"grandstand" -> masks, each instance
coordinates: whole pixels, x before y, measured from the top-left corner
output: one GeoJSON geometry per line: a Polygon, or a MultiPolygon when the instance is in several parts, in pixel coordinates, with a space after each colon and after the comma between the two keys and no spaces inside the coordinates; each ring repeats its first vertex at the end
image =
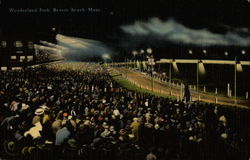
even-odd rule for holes
{"type": "Polygon", "coordinates": [[[245,159],[249,157],[249,123],[245,123],[249,118],[249,110],[222,106],[208,103],[178,101],[132,90],[120,86],[109,74],[106,67],[95,64],[69,62],[71,63],[59,63],[27,69],[20,71],[9,71],[1,72],[0,100],[1,110],[1,152],[1,158],[40,159],[57,158],[62,159],[139,159],[152,156],[161,159],[212,159],[233,158],[245,159]]]}

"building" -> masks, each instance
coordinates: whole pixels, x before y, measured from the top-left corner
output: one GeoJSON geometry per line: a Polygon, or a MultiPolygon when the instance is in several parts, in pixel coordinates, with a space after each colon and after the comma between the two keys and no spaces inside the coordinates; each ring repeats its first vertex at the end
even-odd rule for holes
{"type": "Polygon", "coordinates": [[[34,45],[39,43],[40,40],[53,40],[55,36],[54,34],[48,34],[48,32],[44,31],[37,31],[30,29],[31,30],[25,29],[13,29],[4,28],[0,29],[0,64],[1,70],[14,69],[18,69],[36,64],[38,63],[34,45]]]}

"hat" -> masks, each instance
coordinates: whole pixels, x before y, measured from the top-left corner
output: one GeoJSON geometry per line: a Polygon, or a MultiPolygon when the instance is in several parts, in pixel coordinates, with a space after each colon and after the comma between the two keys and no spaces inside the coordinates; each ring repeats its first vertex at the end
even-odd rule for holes
{"type": "Polygon", "coordinates": [[[194,140],[193,136],[191,136],[187,139],[189,139],[189,141],[193,141],[194,140]]]}
{"type": "Polygon", "coordinates": [[[119,140],[122,141],[124,140],[124,137],[120,136],[119,135],[119,140]]]}
{"type": "Polygon", "coordinates": [[[145,127],[150,128],[154,127],[153,126],[153,124],[149,123],[145,123],[145,127]]]}
{"type": "Polygon", "coordinates": [[[44,109],[40,108],[38,108],[37,110],[36,108],[35,115],[40,115],[44,114],[44,109]]]}
{"type": "Polygon", "coordinates": [[[104,118],[105,121],[109,121],[109,118],[107,117],[104,118]]]}
{"type": "Polygon", "coordinates": [[[113,113],[115,116],[119,116],[120,114],[119,110],[117,109],[116,108],[113,112],[113,113]]]}
{"type": "Polygon", "coordinates": [[[120,135],[124,135],[128,132],[124,129],[121,129],[119,132],[120,135]]]}
{"type": "Polygon", "coordinates": [[[138,121],[139,119],[135,117],[134,119],[133,117],[133,121],[138,121]]]}
{"type": "Polygon", "coordinates": [[[199,144],[202,140],[202,138],[198,138],[197,141],[199,144]]]}
{"type": "Polygon", "coordinates": [[[108,129],[109,127],[106,122],[103,122],[102,126],[104,127],[102,128],[108,129]]]}
{"type": "Polygon", "coordinates": [[[114,114],[110,117],[113,119],[116,119],[116,116],[114,114]]]}
{"type": "Polygon", "coordinates": [[[111,132],[115,131],[114,126],[110,126],[110,128],[109,128],[111,132]]]}
{"type": "Polygon", "coordinates": [[[107,129],[106,129],[101,133],[101,137],[106,138],[110,135],[111,132],[107,129]]]}
{"type": "Polygon", "coordinates": [[[157,131],[160,127],[159,124],[155,124],[155,128],[157,131]]]}
{"type": "Polygon", "coordinates": [[[226,133],[222,133],[221,136],[221,138],[226,139],[228,138],[228,134],[226,133]]]}
{"type": "Polygon", "coordinates": [[[48,110],[50,108],[44,105],[43,105],[38,108],[42,108],[44,110],[48,110]]]}
{"type": "Polygon", "coordinates": [[[32,146],[28,148],[28,152],[29,154],[33,153],[33,151],[37,148],[33,146],[32,146]]]}
{"type": "Polygon", "coordinates": [[[68,119],[71,120],[72,118],[71,114],[70,116],[69,114],[68,119]]]}
{"type": "Polygon", "coordinates": [[[69,114],[65,112],[64,114],[63,112],[63,117],[67,117],[68,115],[69,114]]]}
{"type": "Polygon", "coordinates": [[[29,147],[27,146],[22,149],[22,154],[25,156],[32,153],[36,148],[37,147],[31,146],[29,147]]]}
{"type": "Polygon", "coordinates": [[[224,115],[219,117],[219,121],[224,122],[222,123],[226,123],[226,117],[224,115]]]}
{"type": "Polygon", "coordinates": [[[22,103],[21,111],[22,109],[22,111],[28,109],[30,106],[24,103],[22,103]]]}
{"type": "Polygon", "coordinates": [[[129,135],[129,139],[132,139],[136,136],[133,134],[129,134],[128,137],[129,135]]]}
{"type": "Polygon", "coordinates": [[[74,150],[77,149],[76,140],[74,139],[69,139],[67,142],[70,149],[74,150]]]}
{"type": "Polygon", "coordinates": [[[88,126],[92,123],[88,120],[86,120],[86,122],[85,120],[83,124],[86,126],[88,126]]]}
{"type": "Polygon", "coordinates": [[[8,141],[4,142],[4,149],[6,153],[10,156],[18,156],[19,154],[18,148],[17,147],[14,141],[8,141]]]}
{"type": "Polygon", "coordinates": [[[23,155],[27,155],[28,153],[28,148],[30,147],[27,146],[23,148],[21,152],[22,152],[23,155]]]}

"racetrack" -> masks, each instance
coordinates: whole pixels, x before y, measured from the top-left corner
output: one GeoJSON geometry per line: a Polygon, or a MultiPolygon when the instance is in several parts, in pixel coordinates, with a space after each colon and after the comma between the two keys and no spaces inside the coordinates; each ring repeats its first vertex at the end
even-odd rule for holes
{"type": "MultiPolygon", "coordinates": [[[[114,68],[117,72],[121,73],[125,78],[139,87],[150,90],[154,89],[152,91],[157,92],[168,95],[170,94],[170,89],[169,84],[156,80],[153,81],[153,86],[152,83],[152,78],[149,77],[139,72],[137,72],[124,68],[114,68]]],[[[250,108],[250,102],[247,100],[237,100],[237,104],[234,104],[234,99],[217,95],[208,94],[200,91],[200,100],[204,102],[211,103],[215,103],[217,97],[217,104],[224,105],[233,106],[243,108],[250,108]]],[[[179,86],[173,86],[172,84],[171,89],[171,95],[177,97],[178,99],[182,97],[181,92],[181,87],[179,86]]],[[[198,96],[197,92],[191,89],[190,91],[192,98],[193,102],[194,101],[198,100],[198,96]]]]}

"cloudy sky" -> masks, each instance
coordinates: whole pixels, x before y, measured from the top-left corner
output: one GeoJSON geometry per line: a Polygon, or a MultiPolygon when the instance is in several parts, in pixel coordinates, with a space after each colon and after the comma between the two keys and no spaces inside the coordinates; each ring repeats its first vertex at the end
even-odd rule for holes
{"type": "MultiPolygon", "coordinates": [[[[22,1],[10,0],[1,0],[0,9],[1,13],[0,18],[7,17],[0,25],[2,32],[5,32],[18,29],[27,31],[31,30],[38,35],[44,34],[52,28],[56,28],[55,33],[74,38],[81,38],[77,43],[88,52],[92,51],[97,52],[98,55],[105,52],[123,52],[144,47],[152,47],[160,53],[170,48],[170,44],[177,48],[180,47],[188,48],[197,47],[203,49],[204,47],[208,49],[216,46],[223,47],[220,51],[226,50],[223,48],[231,47],[232,50],[235,47],[243,48],[247,50],[250,43],[249,35],[250,19],[250,3],[246,0],[209,0],[205,1],[197,0],[157,0],[153,1],[145,0],[122,0],[118,2],[114,0],[101,1],[97,0],[73,0],[69,1],[65,0],[38,0],[35,2],[31,0],[22,1]],[[61,8],[61,9],[70,8],[98,9],[98,12],[64,13],[10,13],[8,8],[42,8],[46,9],[61,8]],[[91,43],[87,49],[84,44],[91,43]]],[[[76,49],[76,44],[66,44],[55,37],[57,42],[72,49],[76,49]]],[[[40,40],[46,40],[46,35],[45,38],[40,40]]],[[[172,52],[176,50],[175,47],[172,52]]]]}

